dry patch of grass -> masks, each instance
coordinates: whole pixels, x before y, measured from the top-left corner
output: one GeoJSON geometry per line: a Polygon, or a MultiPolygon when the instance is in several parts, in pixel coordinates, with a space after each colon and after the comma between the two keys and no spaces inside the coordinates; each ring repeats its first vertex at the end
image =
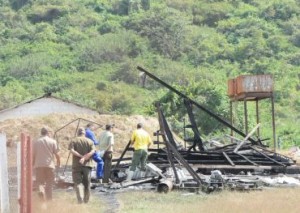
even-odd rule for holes
{"type": "Polygon", "coordinates": [[[242,192],[235,192],[225,191],[218,193],[208,194],[191,194],[184,192],[178,192],[174,191],[168,194],[159,194],[155,192],[133,192],[121,194],[118,195],[118,199],[122,202],[121,212],[128,213],[148,213],[165,212],[180,213],[185,212],[189,213],[210,212],[220,212],[224,213],[241,212],[253,213],[262,212],[267,212],[280,213],[285,212],[294,213],[299,212],[300,188],[270,188],[262,191],[242,192]]]}
{"type": "MultiPolygon", "coordinates": [[[[46,116],[40,116],[6,120],[1,122],[0,123],[0,131],[5,133],[8,140],[11,140],[14,144],[20,141],[21,132],[25,133],[31,136],[32,140],[36,140],[40,135],[40,131],[41,127],[46,126],[50,127],[53,131],[57,133],[55,138],[57,139],[61,150],[60,153],[63,165],[65,163],[69,153],[67,148],[71,138],[75,136],[79,118],[81,118],[79,126],[84,127],[89,122],[93,122],[97,123],[95,132],[97,139],[103,130],[104,131],[105,124],[115,124],[114,133],[115,138],[114,155],[116,158],[122,153],[128,142],[132,133],[132,131],[136,129],[136,124],[140,122],[144,123],[146,130],[152,135],[159,127],[157,118],[153,117],[147,117],[139,115],[130,116],[112,115],[105,115],[103,114],[99,115],[77,114],[54,114],[56,113],[46,116]]],[[[9,166],[16,166],[16,158],[15,153],[12,153],[16,146],[15,146],[8,150],[9,156],[9,166]]]]}
{"type": "Polygon", "coordinates": [[[60,190],[58,191],[54,191],[53,194],[53,200],[49,202],[46,203],[46,208],[43,203],[41,203],[37,196],[37,195],[34,191],[33,198],[33,213],[38,213],[42,212],[49,213],[89,213],[104,212],[106,207],[105,203],[98,197],[91,195],[90,200],[88,204],[77,204],[77,201],[76,196],[74,191],[67,192],[67,191],[60,190]]]}

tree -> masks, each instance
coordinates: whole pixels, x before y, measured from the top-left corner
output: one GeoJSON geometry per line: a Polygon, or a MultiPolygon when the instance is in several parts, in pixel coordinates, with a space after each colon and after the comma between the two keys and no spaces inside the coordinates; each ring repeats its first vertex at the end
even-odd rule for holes
{"type": "Polygon", "coordinates": [[[179,13],[175,11],[171,11],[164,8],[155,8],[142,15],[138,14],[134,16],[125,23],[125,28],[136,31],[140,35],[149,39],[151,46],[154,50],[168,58],[173,60],[178,59],[181,55],[182,51],[184,47],[185,33],[185,27],[186,23],[184,19],[178,19],[179,13]]]}

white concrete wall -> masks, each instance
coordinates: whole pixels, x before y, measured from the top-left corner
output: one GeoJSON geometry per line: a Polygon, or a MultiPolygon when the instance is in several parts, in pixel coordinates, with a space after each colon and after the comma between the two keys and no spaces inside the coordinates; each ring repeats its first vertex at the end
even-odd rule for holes
{"type": "Polygon", "coordinates": [[[3,121],[7,119],[14,119],[16,118],[27,117],[45,115],[52,113],[77,113],[94,114],[98,114],[96,111],[67,102],[65,102],[59,99],[51,97],[43,97],[45,98],[37,99],[29,103],[26,103],[17,107],[1,111],[0,114],[0,121],[3,121]]]}
{"type": "Polygon", "coordinates": [[[9,205],[9,188],[8,175],[7,158],[6,139],[6,135],[4,134],[0,134],[0,212],[3,213],[8,213],[10,212],[9,205]]]}

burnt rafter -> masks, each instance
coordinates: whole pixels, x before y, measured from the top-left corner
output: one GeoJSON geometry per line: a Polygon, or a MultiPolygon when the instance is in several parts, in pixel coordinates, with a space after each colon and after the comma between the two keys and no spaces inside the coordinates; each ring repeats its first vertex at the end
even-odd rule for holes
{"type": "Polygon", "coordinates": [[[200,133],[197,127],[197,126],[193,112],[192,108],[192,104],[189,100],[185,99],[184,98],[184,103],[186,107],[190,122],[191,122],[191,127],[194,134],[194,138],[193,143],[194,141],[193,145],[188,149],[189,152],[192,148],[195,152],[195,147],[197,146],[200,151],[204,151],[205,150],[203,144],[202,140],[200,136],[200,133]]]}
{"type": "MultiPolygon", "coordinates": [[[[184,147],[174,138],[170,127],[161,108],[158,103],[156,104],[159,120],[160,129],[154,133],[158,140],[153,142],[157,145],[157,149],[149,149],[148,162],[154,164],[163,171],[165,171],[170,168],[174,171],[174,184],[180,187],[182,180],[182,173],[178,171],[184,167],[193,179],[191,183],[195,184],[196,188],[205,186],[205,178],[200,174],[209,174],[219,168],[222,172],[236,174],[247,172],[253,172],[257,174],[276,174],[281,173],[300,174],[300,167],[296,166],[294,161],[290,158],[268,150],[262,145],[260,139],[256,140],[251,138],[252,132],[246,135],[221,118],[217,115],[191,99],[174,88],[139,66],[138,69],[173,92],[180,96],[183,100],[189,117],[190,124],[184,126],[184,128],[191,128],[195,136],[190,140],[195,143],[189,148],[184,147]],[[197,107],[218,121],[231,129],[244,138],[243,140],[238,139],[231,137],[232,144],[223,144],[213,147],[204,147],[201,137],[201,133],[198,129],[193,111],[194,107],[197,107]],[[164,140],[159,141],[160,137],[164,140]],[[199,148],[196,151],[195,147],[199,148]]],[[[128,157],[124,158],[126,151],[132,151],[129,142],[124,151],[119,159],[114,159],[113,162],[117,162],[115,165],[113,174],[121,169],[125,166],[120,164],[121,162],[131,160],[128,157]]]]}
{"type": "Polygon", "coordinates": [[[171,164],[173,168],[176,177],[176,173],[174,164],[177,163],[181,164],[186,163],[185,167],[189,167],[188,163],[199,168],[197,171],[208,172],[209,165],[214,166],[218,165],[227,170],[229,168],[239,170],[244,169],[249,170],[249,168],[243,168],[251,166],[253,170],[259,167],[269,167],[265,170],[274,171],[279,171],[284,172],[289,170],[294,164],[293,160],[285,156],[275,153],[264,148],[261,144],[260,140],[257,141],[251,138],[251,136],[255,129],[250,133],[246,135],[238,130],[237,129],[215,114],[202,106],[150,73],[140,67],[137,68],[148,76],[160,83],[183,98],[184,102],[189,118],[190,124],[184,126],[193,130],[194,136],[191,140],[193,144],[189,149],[182,148],[174,139],[171,131],[161,109],[157,103],[157,110],[159,115],[160,131],[163,136],[163,140],[167,149],[162,150],[155,153],[151,153],[149,157],[150,161],[158,165],[171,164]],[[198,107],[245,138],[242,140],[237,140],[233,143],[225,145],[221,147],[207,148],[204,147],[200,136],[200,132],[197,127],[193,111],[194,106],[198,107]],[[199,165],[205,166],[201,170],[199,165]],[[179,157],[183,162],[178,161],[179,157]],[[176,153],[172,150],[176,148],[176,153]],[[194,149],[197,145],[198,150],[194,149]],[[204,168],[207,167],[208,170],[204,168]]]}
{"type": "MultiPolygon", "coordinates": [[[[212,117],[226,126],[231,129],[231,130],[244,137],[247,135],[233,126],[228,122],[217,115],[200,104],[191,99],[190,98],[174,88],[154,75],[149,72],[143,68],[139,66],[137,66],[137,69],[144,73],[151,78],[178,95],[186,100],[187,100],[194,105],[211,116],[212,117]]],[[[247,139],[254,145],[258,144],[258,142],[252,138],[247,139]]]]}
{"type": "Polygon", "coordinates": [[[198,174],[197,174],[189,164],[182,156],[178,151],[176,146],[173,145],[176,144],[171,131],[164,115],[160,108],[159,104],[156,104],[157,108],[161,130],[161,131],[166,133],[162,135],[165,143],[166,144],[167,152],[168,159],[171,165],[175,175],[176,183],[180,182],[179,181],[179,178],[175,167],[174,160],[178,161],[180,164],[184,166],[193,178],[198,185],[199,187],[202,183],[202,181],[198,174]]]}
{"type": "Polygon", "coordinates": [[[164,133],[162,134],[161,135],[166,146],[167,152],[167,157],[173,171],[175,176],[175,180],[176,184],[179,184],[180,180],[176,169],[174,160],[175,160],[174,152],[172,152],[170,147],[170,143],[172,144],[177,148],[176,144],[170,130],[169,130],[168,126],[165,125],[165,120],[162,112],[160,108],[159,104],[156,105],[159,117],[160,131],[160,132],[164,133]]]}

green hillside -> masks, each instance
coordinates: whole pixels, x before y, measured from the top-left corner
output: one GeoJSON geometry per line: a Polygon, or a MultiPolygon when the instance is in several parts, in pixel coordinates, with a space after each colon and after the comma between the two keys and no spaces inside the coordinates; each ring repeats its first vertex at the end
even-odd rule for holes
{"type": "MultiPolygon", "coordinates": [[[[139,73],[135,66],[142,66],[178,89],[224,118],[229,119],[229,100],[227,96],[227,80],[242,74],[273,74],[275,82],[275,103],[277,134],[285,147],[300,144],[300,2],[296,0],[194,0],[76,0],[0,0],[0,110],[51,92],[63,98],[94,108],[103,113],[130,114],[155,114],[154,102],[159,100],[163,103],[164,111],[170,120],[175,131],[182,131],[182,118],[186,116],[182,106],[176,95],[170,93],[154,81],[147,79],[145,87],[141,87],[139,80],[139,73]]],[[[200,131],[208,136],[229,132],[202,112],[197,112],[200,131]]],[[[266,100],[261,102],[262,137],[272,137],[271,126],[271,108],[270,101],[266,100]]],[[[235,107],[238,128],[243,130],[242,104],[235,107]]],[[[250,129],[255,126],[255,105],[249,104],[250,129]]]]}

